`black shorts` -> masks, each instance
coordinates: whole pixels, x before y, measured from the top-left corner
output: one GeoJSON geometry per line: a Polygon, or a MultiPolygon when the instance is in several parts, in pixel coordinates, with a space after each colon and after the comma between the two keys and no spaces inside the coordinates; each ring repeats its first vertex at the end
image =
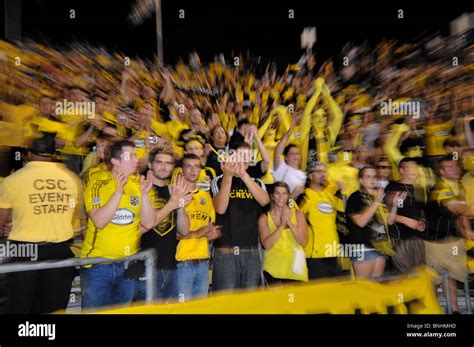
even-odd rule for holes
{"type": "Polygon", "coordinates": [[[327,278],[340,277],[344,275],[344,273],[338,263],[338,257],[333,257],[329,258],[306,258],[308,271],[308,276],[310,280],[314,279],[327,278]]]}

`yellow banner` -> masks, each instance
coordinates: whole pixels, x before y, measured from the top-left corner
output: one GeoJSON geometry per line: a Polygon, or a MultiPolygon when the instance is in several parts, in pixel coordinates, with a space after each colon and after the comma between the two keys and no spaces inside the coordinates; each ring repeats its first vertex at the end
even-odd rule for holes
{"type": "Polygon", "coordinates": [[[182,303],[166,304],[143,305],[97,312],[107,314],[327,314],[351,314],[358,313],[367,314],[374,313],[385,314],[389,313],[404,314],[441,314],[442,312],[437,300],[434,286],[432,282],[436,272],[423,266],[415,276],[384,283],[378,283],[364,280],[350,281],[333,280],[329,281],[317,281],[305,284],[288,285],[250,292],[243,292],[231,294],[220,293],[212,295],[206,299],[182,303]]]}

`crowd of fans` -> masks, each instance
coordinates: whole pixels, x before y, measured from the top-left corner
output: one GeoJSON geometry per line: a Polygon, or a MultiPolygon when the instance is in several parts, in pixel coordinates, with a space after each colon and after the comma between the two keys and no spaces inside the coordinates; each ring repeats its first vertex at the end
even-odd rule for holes
{"type": "MultiPolygon", "coordinates": [[[[83,237],[81,257],[123,258],[149,248],[157,249],[157,297],[166,301],[184,301],[208,296],[212,269],[212,291],[254,288],[262,284],[277,284],[345,276],[377,280],[389,274],[407,275],[423,264],[449,273],[452,310],[457,311],[456,281],[463,281],[467,274],[467,253],[473,240],[474,200],[474,47],[468,39],[450,37],[439,41],[403,43],[385,39],[376,46],[347,44],[340,56],[326,62],[317,70],[314,55],[304,55],[300,61],[279,72],[274,63],[263,67],[241,56],[226,63],[222,55],[209,64],[202,64],[197,53],[190,54],[189,65],[180,60],[174,67],[165,67],[160,62],[134,59],[86,44],[61,49],[29,41],[17,46],[0,40],[0,142],[1,148],[0,219],[3,235],[13,242],[39,243],[40,250],[73,238],[72,228],[83,237]],[[62,236],[47,226],[53,215],[67,213],[55,205],[60,195],[30,196],[28,177],[20,173],[36,161],[65,166],[83,181],[63,179],[75,201],[67,212],[72,224],[62,236]],[[33,239],[21,219],[30,215],[19,212],[31,208],[45,219],[37,222],[33,239]],[[23,184],[29,203],[21,203],[23,184]],[[45,198],[45,205],[32,205],[45,198]]],[[[145,298],[144,268],[141,262],[124,261],[81,268],[82,305],[85,310],[116,304],[126,305],[145,298]]],[[[17,286],[39,287],[40,276],[17,279],[17,286]]],[[[45,177],[43,186],[35,180],[34,189],[49,189],[46,166],[34,167],[45,177]]],[[[72,274],[62,273],[68,285],[52,289],[68,296],[72,274]]],[[[56,301],[35,310],[50,311],[66,306],[56,301]]],[[[10,312],[31,312],[34,306],[16,304],[10,312]]],[[[58,254],[49,249],[49,259],[53,259],[58,254]]]]}

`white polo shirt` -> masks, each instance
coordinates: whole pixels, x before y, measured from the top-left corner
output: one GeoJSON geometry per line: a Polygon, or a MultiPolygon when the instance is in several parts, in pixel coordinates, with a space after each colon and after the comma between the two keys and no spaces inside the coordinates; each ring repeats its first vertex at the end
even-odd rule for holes
{"type": "Polygon", "coordinates": [[[306,182],[306,177],[307,177],[306,173],[298,169],[291,167],[283,160],[282,160],[277,170],[274,170],[273,165],[271,169],[271,173],[273,176],[275,181],[282,181],[288,184],[291,193],[298,186],[304,186],[306,182]]]}

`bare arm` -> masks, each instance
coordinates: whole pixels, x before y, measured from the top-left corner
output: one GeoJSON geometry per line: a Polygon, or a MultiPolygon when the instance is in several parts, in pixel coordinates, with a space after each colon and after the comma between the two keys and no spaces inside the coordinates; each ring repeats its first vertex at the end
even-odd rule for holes
{"type": "Polygon", "coordinates": [[[92,123],[90,126],[83,134],[76,138],[75,143],[74,141],[74,146],[79,147],[80,147],[85,144],[88,140],[90,136],[94,130],[94,126],[92,123]]]}
{"type": "Polygon", "coordinates": [[[229,198],[232,182],[232,176],[229,176],[224,174],[220,188],[218,194],[213,198],[213,202],[216,213],[220,214],[224,214],[226,211],[228,207],[229,202],[229,198]]]}
{"type": "Polygon", "coordinates": [[[88,214],[94,224],[97,228],[102,229],[111,221],[117,209],[124,191],[123,187],[126,183],[127,179],[124,174],[120,173],[114,173],[114,177],[116,181],[116,189],[105,205],[99,208],[95,209],[89,211],[88,214]]]}
{"type": "Polygon", "coordinates": [[[263,143],[258,134],[258,130],[256,126],[252,127],[253,138],[256,142],[260,152],[262,158],[261,167],[262,172],[266,172],[268,168],[269,162],[270,164],[271,159],[270,155],[266,147],[263,143]]]}
{"type": "Polygon", "coordinates": [[[7,224],[11,223],[11,212],[12,210],[8,208],[0,208],[0,238],[3,236],[8,236],[9,230],[9,226],[8,228],[7,224]]]}
{"type": "Polygon", "coordinates": [[[179,208],[177,211],[177,230],[178,234],[183,235],[188,235],[189,233],[190,223],[189,218],[184,208],[179,208]]]}
{"type": "Polygon", "coordinates": [[[307,224],[306,219],[304,215],[300,210],[296,210],[297,226],[293,225],[291,221],[291,217],[290,216],[287,222],[287,223],[297,243],[304,247],[307,243],[308,241],[307,224]]]}
{"type": "Polygon", "coordinates": [[[150,169],[147,175],[146,181],[143,176],[141,178],[140,187],[142,194],[142,203],[140,209],[140,224],[148,230],[154,227],[157,224],[154,224],[154,209],[152,205],[149,197],[149,193],[152,185],[153,179],[153,175],[150,169]]]}
{"type": "Polygon", "coordinates": [[[270,203],[270,199],[268,193],[259,185],[245,172],[241,177],[240,175],[240,177],[247,187],[255,199],[259,204],[261,206],[265,206],[270,203]]]}
{"type": "Polygon", "coordinates": [[[226,211],[229,203],[229,199],[234,171],[235,163],[225,162],[226,163],[221,163],[221,167],[223,172],[222,182],[218,192],[213,199],[213,202],[216,213],[220,214],[224,214],[226,211]]]}
{"type": "Polygon", "coordinates": [[[276,171],[279,167],[282,161],[282,157],[284,150],[293,131],[295,126],[295,124],[292,120],[292,123],[289,129],[280,140],[277,145],[275,149],[274,155],[274,159],[273,170],[276,171]]]}
{"type": "Polygon", "coordinates": [[[280,223],[276,230],[271,233],[268,224],[268,219],[266,215],[261,215],[258,221],[258,225],[259,235],[261,242],[265,250],[271,249],[280,237],[286,223],[280,223]]]}
{"type": "Polygon", "coordinates": [[[390,209],[390,212],[387,221],[388,224],[391,225],[395,222],[398,216],[397,213],[398,207],[401,202],[402,204],[405,198],[406,198],[407,194],[406,192],[400,193],[402,192],[397,192],[394,194],[390,194],[388,199],[387,200],[387,205],[390,209]]]}
{"type": "Polygon", "coordinates": [[[183,235],[179,233],[177,234],[177,238],[178,240],[185,239],[198,239],[204,237],[206,237],[206,235],[209,231],[209,225],[205,225],[207,226],[204,226],[195,231],[187,233],[186,235],[183,235]]]}
{"type": "Polygon", "coordinates": [[[471,119],[465,119],[464,122],[464,127],[466,138],[467,143],[469,147],[470,148],[474,148],[474,140],[470,126],[470,123],[471,119]]]}
{"type": "Polygon", "coordinates": [[[186,235],[189,233],[189,219],[184,208],[188,204],[190,203],[193,197],[192,192],[187,192],[187,186],[182,176],[178,176],[173,186],[169,187],[170,191],[170,198],[166,204],[162,208],[154,210],[151,216],[154,216],[154,219],[152,227],[157,225],[161,223],[172,211],[177,210],[177,230],[179,234],[186,235]]]}
{"type": "Polygon", "coordinates": [[[218,114],[225,113],[225,111],[227,106],[229,95],[229,94],[230,93],[226,92],[221,102],[219,104],[218,102],[217,111],[218,114]]]}
{"type": "Polygon", "coordinates": [[[364,209],[361,213],[354,213],[349,215],[349,216],[356,225],[361,228],[364,228],[371,219],[375,213],[378,206],[382,201],[383,197],[383,191],[384,190],[380,189],[377,192],[377,197],[372,203],[372,204],[365,208],[364,209]]]}

